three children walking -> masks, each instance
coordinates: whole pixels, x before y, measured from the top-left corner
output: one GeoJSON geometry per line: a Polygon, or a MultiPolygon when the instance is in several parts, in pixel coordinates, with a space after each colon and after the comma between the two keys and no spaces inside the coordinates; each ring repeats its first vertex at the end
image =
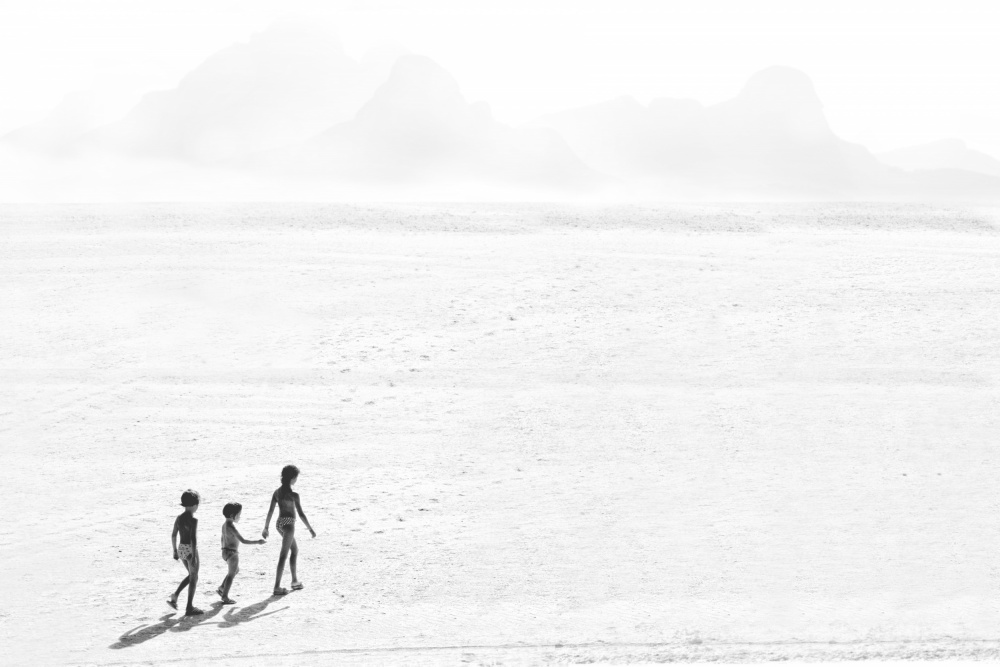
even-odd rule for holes
{"type": "MultiPolygon", "coordinates": [[[[228,565],[228,573],[216,591],[224,604],[236,603],[229,596],[233,581],[239,570],[239,544],[264,544],[269,534],[270,521],[276,504],[279,509],[279,517],[275,528],[282,537],[282,542],[273,591],[273,595],[286,595],[289,591],[280,585],[287,558],[292,577],[291,590],[301,590],[303,586],[296,574],[298,547],[295,538],[296,513],[314,538],[316,534],[302,510],[299,495],[291,490],[299,475],[299,469],[293,465],[287,465],[281,471],[281,485],[272,495],[270,505],[262,535],[262,540],[247,540],[241,535],[235,525],[240,519],[242,504],[235,502],[227,503],[223,509],[224,521],[221,534],[222,558],[228,565]]],[[[178,598],[186,586],[188,590],[185,616],[203,615],[204,611],[193,606],[193,598],[199,575],[200,563],[197,541],[197,521],[194,517],[200,503],[199,493],[189,489],[182,494],[181,504],[186,509],[176,519],[171,537],[174,559],[181,561],[188,573],[166,603],[176,610],[178,598]]]]}

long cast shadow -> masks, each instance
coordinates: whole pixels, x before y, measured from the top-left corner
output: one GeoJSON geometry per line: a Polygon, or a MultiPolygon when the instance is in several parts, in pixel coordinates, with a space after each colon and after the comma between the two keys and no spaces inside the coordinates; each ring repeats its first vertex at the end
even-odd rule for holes
{"type": "Polygon", "coordinates": [[[161,617],[156,625],[141,625],[128,631],[119,637],[118,641],[108,647],[112,649],[123,649],[143,643],[161,635],[167,631],[182,632],[187,631],[196,626],[215,616],[221,611],[223,606],[221,602],[211,604],[212,609],[201,616],[178,616],[173,612],[161,617]]]}
{"type": "Polygon", "coordinates": [[[216,625],[221,628],[230,628],[246,622],[259,619],[279,612],[288,608],[288,606],[265,613],[262,613],[267,606],[284,596],[276,596],[272,595],[264,600],[247,606],[238,610],[234,609],[230,609],[223,616],[223,620],[216,625]]]}
{"type": "Polygon", "coordinates": [[[170,631],[175,632],[186,632],[199,625],[203,624],[220,613],[224,606],[221,602],[215,602],[210,605],[211,609],[203,614],[198,616],[190,617],[182,617],[180,622],[171,628],[170,631]]]}
{"type": "Polygon", "coordinates": [[[160,623],[150,626],[144,624],[130,630],[119,637],[118,641],[108,647],[112,649],[121,649],[140,644],[161,635],[172,627],[180,622],[180,617],[175,617],[175,613],[172,612],[160,618],[160,623]]]}

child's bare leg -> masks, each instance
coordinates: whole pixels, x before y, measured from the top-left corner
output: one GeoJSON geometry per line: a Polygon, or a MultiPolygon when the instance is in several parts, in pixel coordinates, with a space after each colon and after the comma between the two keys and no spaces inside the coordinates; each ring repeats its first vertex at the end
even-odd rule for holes
{"type": "Polygon", "coordinates": [[[218,588],[217,591],[223,599],[225,598],[228,590],[231,585],[231,576],[232,578],[231,565],[222,582],[218,588]]]}
{"type": "Polygon", "coordinates": [[[199,560],[196,556],[192,562],[189,569],[190,574],[189,575],[190,580],[188,588],[188,598],[186,611],[189,615],[193,612],[201,613],[201,611],[195,608],[193,604],[193,599],[197,585],[200,566],[199,560]]]}
{"type": "Polygon", "coordinates": [[[223,602],[230,601],[229,593],[235,577],[239,570],[239,557],[238,554],[231,556],[228,562],[229,571],[222,585],[222,598],[223,602]]]}
{"type": "Polygon", "coordinates": [[[190,576],[186,576],[180,583],[178,587],[175,591],[171,598],[172,601],[176,602],[184,588],[188,586],[190,581],[190,576]]]}
{"type": "Polygon", "coordinates": [[[297,570],[296,572],[298,551],[297,542],[293,537],[290,548],[289,561],[289,567],[291,574],[293,586],[298,583],[297,570]]]}
{"type": "Polygon", "coordinates": [[[276,571],[276,575],[274,589],[276,592],[281,590],[280,585],[287,556],[294,538],[294,528],[290,526],[285,530],[276,571]]]}
{"type": "Polygon", "coordinates": [[[188,572],[188,576],[183,579],[174,593],[171,597],[171,601],[176,602],[184,588],[189,585],[190,579],[190,572],[191,568],[187,560],[182,561],[185,568],[188,572]]]}
{"type": "Polygon", "coordinates": [[[231,567],[227,559],[227,573],[222,581],[216,591],[221,597],[225,597],[225,591],[227,590],[227,586],[230,582],[231,567]]]}

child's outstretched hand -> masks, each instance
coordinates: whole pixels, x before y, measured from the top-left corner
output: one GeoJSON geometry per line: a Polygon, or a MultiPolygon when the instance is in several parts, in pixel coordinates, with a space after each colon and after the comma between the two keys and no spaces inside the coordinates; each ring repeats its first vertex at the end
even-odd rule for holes
{"type": "Polygon", "coordinates": [[[315,538],[316,536],[316,532],[310,527],[309,529],[312,537],[315,538]]]}
{"type": "Polygon", "coordinates": [[[266,541],[265,539],[261,539],[257,541],[258,542],[256,543],[261,545],[266,543],[266,541]]]}
{"type": "Polygon", "coordinates": [[[269,535],[269,530],[270,529],[266,528],[261,533],[263,538],[266,539],[269,535]]]}

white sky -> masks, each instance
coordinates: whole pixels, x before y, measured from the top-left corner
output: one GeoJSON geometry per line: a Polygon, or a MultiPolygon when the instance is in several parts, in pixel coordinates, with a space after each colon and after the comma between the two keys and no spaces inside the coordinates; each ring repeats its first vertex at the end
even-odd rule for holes
{"type": "Polygon", "coordinates": [[[839,0],[818,3],[807,0],[604,0],[380,0],[171,0],[0,0],[0,134],[41,117],[68,92],[96,88],[104,93],[114,110],[121,113],[145,91],[170,87],[212,52],[248,37],[276,20],[300,15],[337,33],[352,56],[385,42],[395,42],[437,60],[457,78],[469,100],[487,99],[498,119],[515,124],[546,112],[630,94],[645,102],[656,96],[692,97],[709,104],[734,96],[750,74],[773,63],[798,67],[812,76],[834,129],[843,137],[877,150],[953,136],[964,138],[973,146],[1000,156],[1000,2],[839,0]]]}

